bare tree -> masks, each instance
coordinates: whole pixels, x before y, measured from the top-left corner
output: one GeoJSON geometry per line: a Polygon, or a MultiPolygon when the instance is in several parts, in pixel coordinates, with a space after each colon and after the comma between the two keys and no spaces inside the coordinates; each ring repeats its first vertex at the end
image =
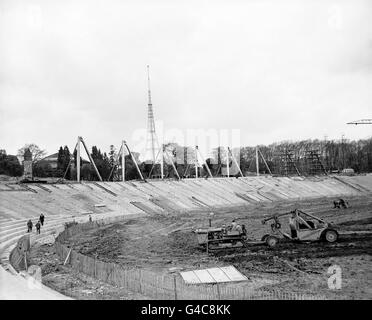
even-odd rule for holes
{"type": "Polygon", "coordinates": [[[30,144],[26,144],[21,148],[18,151],[17,156],[22,163],[24,155],[26,149],[28,148],[30,151],[32,155],[32,159],[35,164],[37,162],[46,156],[46,151],[42,149],[40,149],[40,147],[33,143],[30,144]]]}

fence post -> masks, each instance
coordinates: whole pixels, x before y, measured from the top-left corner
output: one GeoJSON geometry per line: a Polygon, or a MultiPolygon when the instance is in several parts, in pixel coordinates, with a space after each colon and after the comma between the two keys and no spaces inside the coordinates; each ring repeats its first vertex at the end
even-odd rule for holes
{"type": "Polygon", "coordinates": [[[217,288],[218,300],[221,300],[220,288],[218,283],[216,283],[217,288]]]}
{"type": "Polygon", "coordinates": [[[173,274],[173,278],[174,282],[173,280],[174,284],[174,295],[176,301],[177,299],[177,289],[176,280],[176,276],[174,275],[173,274]]]}
{"type": "Polygon", "coordinates": [[[94,258],[94,278],[97,279],[97,265],[96,258],[94,258]]]}
{"type": "Polygon", "coordinates": [[[27,262],[27,251],[25,251],[24,256],[25,267],[26,273],[28,269],[27,262]]]}
{"type": "Polygon", "coordinates": [[[66,264],[71,254],[72,249],[71,247],[66,258],[63,264],[63,265],[67,265],[66,264]]]}
{"type": "Polygon", "coordinates": [[[138,271],[138,277],[139,289],[139,293],[143,294],[142,293],[142,273],[140,268],[138,271]]]}

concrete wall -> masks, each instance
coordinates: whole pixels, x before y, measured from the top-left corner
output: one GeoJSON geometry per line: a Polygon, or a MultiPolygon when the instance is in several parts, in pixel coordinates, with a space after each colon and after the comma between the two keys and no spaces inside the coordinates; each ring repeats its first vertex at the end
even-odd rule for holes
{"type": "Polygon", "coordinates": [[[372,175],[365,176],[325,177],[304,178],[300,177],[250,177],[238,178],[186,179],[179,181],[150,181],[146,183],[141,181],[121,182],[108,182],[72,184],[23,185],[13,185],[13,191],[0,191],[0,220],[5,221],[37,216],[42,212],[47,216],[61,215],[80,216],[80,215],[106,213],[110,212],[128,214],[176,212],[181,212],[192,209],[210,208],[237,205],[248,205],[254,203],[287,200],[295,200],[324,197],[342,197],[355,196],[372,193],[372,175]]]}

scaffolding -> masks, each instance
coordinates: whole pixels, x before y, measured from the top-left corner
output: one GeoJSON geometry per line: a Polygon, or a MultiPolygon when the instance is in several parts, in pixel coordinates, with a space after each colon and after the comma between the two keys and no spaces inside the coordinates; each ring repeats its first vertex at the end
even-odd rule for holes
{"type": "Polygon", "coordinates": [[[278,166],[278,170],[280,175],[288,176],[292,175],[296,175],[301,176],[301,174],[296,164],[293,150],[287,149],[285,149],[285,150],[279,153],[278,156],[278,162],[279,160],[278,166]]]}
{"type": "Polygon", "coordinates": [[[308,175],[316,175],[323,174],[327,175],[327,172],[320,158],[320,154],[319,150],[306,150],[305,153],[305,165],[306,171],[308,175]]]}

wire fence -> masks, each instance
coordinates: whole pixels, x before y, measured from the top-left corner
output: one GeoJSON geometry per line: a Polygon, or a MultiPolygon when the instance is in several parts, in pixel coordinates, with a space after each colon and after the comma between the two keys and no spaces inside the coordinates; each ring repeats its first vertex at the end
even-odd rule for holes
{"type": "Polygon", "coordinates": [[[263,290],[264,289],[257,290],[250,288],[246,285],[226,283],[191,285],[185,283],[180,275],[176,274],[162,274],[152,271],[144,269],[130,269],[114,263],[108,263],[79,253],[74,250],[64,243],[68,241],[74,235],[125,219],[125,217],[118,216],[100,220],[75,225],[68,228],[57,236],[55,243],[56,252],[62,261],[69,263],[74,270],[103,281],[112,285],[126,289],[132,292],[141,294],[152,299],[171,300],[278,300],[324,300],[325,296],[321,296],[306,294],[301,294],[294,292],[285,292],[273,289],[263,290]]]}

